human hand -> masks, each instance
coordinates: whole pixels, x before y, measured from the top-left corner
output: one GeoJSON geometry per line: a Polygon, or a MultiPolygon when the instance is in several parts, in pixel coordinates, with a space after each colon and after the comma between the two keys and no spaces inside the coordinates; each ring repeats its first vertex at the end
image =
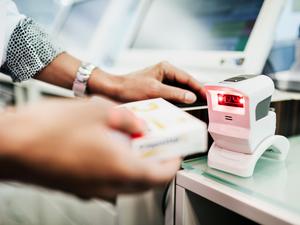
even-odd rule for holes
{"type": "Polygon", "coordinates": [[[92,75],[89,82],[89,90],[93,93],[103,94],[116,100],[124,102],[138,100],[161,97],[165,99],[177,102],[190,104],[196,101],[197,98],[195,94],[205,99],[205,95],[204,90],[200,84],[190,75],[166,62],[162,62],[154,66],[138,71],[129,74],[125,76],[112,77],[108,79],[109,76],[102,76],[92,75]],[[169,85],[164,83],[169,81],[173,81],[188,86],[193,92],[169,85]],[[106,85],[102,84],[106,82],[106,85]]]}
{"type": "MultiPolygon", "coordinates": [[[[182,103],[192,103],[196,101],[196,96],[205,100],[206,98],[204,90],[198,82],[187,73],[166,62],[162,62],[153,66],[122,76],[116,76],[103,71],[99,68],[94,69],[88,81],[87,87],[90,94],[95,95],[103,95],[118,101],[124,102],[161,97],[167,100],[182,103]],[[173,87],[172,83],[176,85],[181,86],[181,88],[173,87]],[[193,91],[184,90],[186,89],[192,90],[193,91]]],[[[71,89],[80,63],[81,61],[66,53],[63,53],[58,56],[46,67],[38,74],[34,78],[66,88],[71,89]]]]}
{"type": "Polygon", "coordinates": [[[99,98],[89,101],[57,100],[19,109],[13,113],[7,113],[0,118],[1,127],[0,132],[1,147],[0,156],[0,178],[31,183],[71,193],[84,198],[90,198],[97,197],[107,199],[111,199],[120,193],[129,193],[144,190],[158,185],[162,185],[169,181],[175,174],[179,166],[179,159],[163,162],[149,162],[141,158],[131,150],[127,144],[114,138],[113,131],[117,130],[127,134],[142,132],[143,126],[140,120],[124,109],[116,108],[114,104],[109,101],[99,98]]]}

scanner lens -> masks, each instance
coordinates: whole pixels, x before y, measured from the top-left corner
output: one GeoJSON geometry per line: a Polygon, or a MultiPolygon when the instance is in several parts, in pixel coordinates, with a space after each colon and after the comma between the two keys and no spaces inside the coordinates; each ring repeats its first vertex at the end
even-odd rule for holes
{"type": "Polygon", "coordinates": [[[238,107],[243,108],[245,103],[245,101],[244,97],[235,95],[227,94],[218,94],[218,104],[221,105],[234,107],[238,107]]]}

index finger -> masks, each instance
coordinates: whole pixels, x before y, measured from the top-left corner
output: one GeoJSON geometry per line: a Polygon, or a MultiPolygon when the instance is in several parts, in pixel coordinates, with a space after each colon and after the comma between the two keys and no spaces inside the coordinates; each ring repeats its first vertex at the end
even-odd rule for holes
{"type": "Polygon", "coordinates": [[[163,67],[164,71],[164,75],[167,79],[171,81],[175,81],[179,83],[187,85],[193,89],[195,91],[202,95],[202,97],[205,97],[205,90],[203,86],[194,78],[191,75],[184,71],[170,64],[171,63],[164,62],[164,66],[163,67]]]}

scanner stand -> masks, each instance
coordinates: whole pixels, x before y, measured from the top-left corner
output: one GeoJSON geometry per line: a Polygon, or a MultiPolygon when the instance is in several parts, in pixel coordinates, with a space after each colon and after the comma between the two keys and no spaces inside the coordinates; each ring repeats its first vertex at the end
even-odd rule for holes
{"type": "Polygon", "coordinates": [[[237,152],[232,151],[224,149],[218,146],[214,142],[211,147],[208,154],[208,166],[212,168],[216,169],[232,174],[242,177],[249,177],[253,175],[254,169],[257,162],[262,155],[266,157],[281,161],[285,160],[289,149],[289,142],[287,138],[283,136],[277,135],[273,135],[263,140],[252,154],[248,154],[237,152]]]}

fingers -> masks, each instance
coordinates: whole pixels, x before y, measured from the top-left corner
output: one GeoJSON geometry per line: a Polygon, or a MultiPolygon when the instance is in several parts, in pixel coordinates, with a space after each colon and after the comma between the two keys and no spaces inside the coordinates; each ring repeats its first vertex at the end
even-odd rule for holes
{"type": "Polygon", "coordinates": [[[205,97],[205,91],[202,85],[194,78],[191,75],[184,71],[174,66],[167,62],[163,62],[160,64],[160,68],[163,70],[163,74],[164,78],[166,78],[171,81],[175,81],[179,83],[187,85],[192,88],[195,92],[199,93],[201,96],[205,97]]]}
{"type": "Polygon", "coordinates": [[[111,170],[111,173],[115,175],[108,178],[111,182],[115,181],[122,182],[129,185],[122,185],[123,190],[129,193],[130,189],[141,190],[158,186],[164,185],[170,181],[174,177],[180,166],[181,158],[175,158],[163,161],[145,160],[147,159],[140,158],[140,156],[133,151],[122,151],[120,150],[118,155],[116,158],[117,170],[111,170]]]}
{"type": "Polygon", "coordinates": [[[114,108],[109,111],[108,115],[107,124],[113,129],[114,129],[130,134],[139,134],[144,133],[145,127],[144,128],[144,123],[131,112],[129,110],[122,108],[114,108]]]}
{"type": "Polygon", "coordinates": [[[181,158],[176,158],[174,159],[163,162],[157,162],[157,163],[149,161],[149,164],[144,164],[145,168],[144,173],[144,178],[146,183],[147,183],[151,186],[162,185],[167,183],[173,178],[180,167],[181,158]]]}
{"type": "Polygon", "coordinates": [[[165,98],[165,99],[177,102],[181,102],[185,103],[190,104],[196,101],[197,99],[196,95],[193,92],[189,91],[179,88],[161,84],[160,91],[160,93],[161,97],[165,98]]]}
{"type": "Polygon", "coordinates": [[[153,187],[158,186],[162,186],[171,181],[174,177],[180,165],[180,158],[170,160],[163,162],[157,162],[141,160],[135,161],[131,161],[128,159],[126,165],[119,167],[125,170],[119,171],[119,175],[114,174],[113,172],[111,177],[97,179],[91,182],[80,183],[67,191],[75,193],[78,196],[85,199],[96,198],[108,199],[109,200],[113,199],[119,194],[126,194],[135,193],[147,190],[153,187]]]}
{"type": "Polygon", "coordinates": [[[145,128],[144,123],[131,112],[124,108],[117,108],[117,104],[111,101],[104,98],[95,96],[89,100],[82,103],[86,105],[79,105],[79,107],[84,107],[84,111],[87,115],[83,117],[88,118],[94,123],[96,119],[97,121],[102,122],[112,129],[118,130],[125,133],[132,134],[140,134],[144,132],[145,128]]]}

